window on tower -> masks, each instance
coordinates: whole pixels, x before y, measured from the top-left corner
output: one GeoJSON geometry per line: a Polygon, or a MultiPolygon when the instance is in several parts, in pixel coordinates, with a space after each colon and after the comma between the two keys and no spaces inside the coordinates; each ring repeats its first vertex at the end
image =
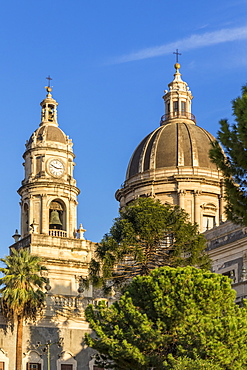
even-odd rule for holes
{"type": "Polygon", "coordinates": [[[167,109],[167,113],[170,113],[170,101],[168,101],[166,105],[167,109]]]}
{"type": "Polygon", "coordinates": [[[49,104],[48,107],[48,119],[49,121],[53,121],[54,119],[54,106],[49,104]]]}
{"type": "MultiPolygon", "coordinates": [[[[49,209],[49,229],[54,230],[66,230],[65,219],[65,208],[61,201],[57,200],[55,200],[51,202],[49,209]]],[[[57,235],[53,233],[52,235],[57,236],[62,236],[57,233],[59,235],[57,235]]]]}
{"type": "Polygon", "coordinates": [[[182,115],[185,115],[186,111],[186,103],[187,102],[183,101],[181,103],[181,111],[182,115]]]}
{"type": "Polygon", "coordinates": [[[177,115],[179,110],[178,101],[174,101],[173,104],[173,109],[174,115],[177,115]]]}

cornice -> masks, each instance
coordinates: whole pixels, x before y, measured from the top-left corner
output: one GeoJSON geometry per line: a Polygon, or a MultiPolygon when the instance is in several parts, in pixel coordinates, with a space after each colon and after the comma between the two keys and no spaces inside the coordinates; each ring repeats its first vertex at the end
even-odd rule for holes
{"type": "Polygon", "coordinates": [[[31,189],[45,188],[52,189],[57,188],[70,191],[78,195],[80,194],[80,189],[77,187],[73,185],[69,184],[65,182],[61,182],[61,178],[60,181],[54,180],[52,180],[52,183],[50,180],[44,181],[35,181],[31,183],[30,182],[23,185],[17,190],[17,193],[21,196],[23,192],[33,190],[31,189]]]}
{"type": "MultiPolygon", "coordinates": [[[[37,151],[48,151],[48,150],[56,152],[62,152],[67,154],[68,153],[74,158],[76,157],[73,151],[74,150],[68,150],[67,145],[68,144],[62,144],[67,146],[66,147],[65,149],[55,147],[47,146],[41,146],[27,149],[24,153],[23,155],[23,159],[25,159],[25,156],[30,153],[37,151]]],[[[61,143],[60,145],[62,145],[61,143]]]]}
{"type": "Polygon", "coordinates": [[[123,188],[117,190],[115,194],[116,199],[119,201],[121,196],[124,196],[130,193],[135,190],[149,186],[155,186],[169,184],[178,184],[181,182],[185,182],[187,183],[192,182],[196,182],[219,187],[221,186],[221,180],[219,179],[214,179],[205,177],[207,176],[193,175],[176,175],[172,176],[166,177],[159,179],[139,179],[128,184],[129,181],[126,181],[123,187],[123,188]]]}

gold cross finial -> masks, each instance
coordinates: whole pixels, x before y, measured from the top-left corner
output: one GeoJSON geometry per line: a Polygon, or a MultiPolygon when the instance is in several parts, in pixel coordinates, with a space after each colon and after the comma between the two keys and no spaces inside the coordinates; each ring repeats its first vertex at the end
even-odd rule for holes
{"type": "Polygon", "coordinates": [[[49,74],[48,77],[45,78],[48,80],[48,86],[45,87],[48,93],[50,93],[52,90],[52,86],[51,88],[50,83],[52,79],[49,74]]]}

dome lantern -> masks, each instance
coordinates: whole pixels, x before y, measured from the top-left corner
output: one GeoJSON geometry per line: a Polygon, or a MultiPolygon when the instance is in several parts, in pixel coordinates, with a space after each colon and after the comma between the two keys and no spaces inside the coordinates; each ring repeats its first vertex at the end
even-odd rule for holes
{"type": "Polygon", "coordinates": [[[177,123],[180,118],[182,121],[187,120],[195,124],[196,122],[195,116],[191,112],[191,102],[193,98],[192,94],[189,88],[187,83],[182,80],[180,70],[181,65],[177,62],[174,66],[175,70],[174,78],[172,82],[168,84],[169,90],[165,90],[165,94],[163,97],[165,105],[165,114],[161,118],[160,124],[163,125],[174,120],[175,119],[177,123]]]}
{"type": "Polygon", "coordinates": [[[53,98],[51,92],[52,92],[52,88],[50,85],[50,77],[48,77],[49,83],[49,85],[45,87],[47,93],[46,97],[40,104],[42,108],[41,113],[41,121],[40,126],[47,125],[51,125],[58,126],[57,117],[57,108],[58,104],[56,100],[54,99],[53,98]]]}

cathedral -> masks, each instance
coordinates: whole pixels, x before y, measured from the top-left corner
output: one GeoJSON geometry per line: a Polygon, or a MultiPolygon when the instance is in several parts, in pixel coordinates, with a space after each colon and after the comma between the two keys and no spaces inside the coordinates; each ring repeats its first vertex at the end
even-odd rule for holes
{"type": "MultiPolygon", "coordinates": [[[[101,298],[95,297],[92,287],[84,291],[81,280],[87,276],[89,263],[94,253],[95,243],[85,239],[83,226],[77,224],[77,197],[79,193],[73,174],[74,164],[73,142],[58,126],[57,113],[58,104],[52,96],[52,89],[48,85],[46,98],[41,102],[41,121],[39,126],[27,141],[24,156],[25,175],[18,192],[20,197],[21,217],[21,233],[16,232],[13,236],[14,244],[10,247],[16,249],[27,248],[31,253],[42,257],[47,270],[44,274],[47,279],[46,288],[46,307],[43,317],[36,323],[26,323],[24,328],[23,349],[23,370],[47,370],[49,366],[53,370],[95,370],[93,351],[84,344],[84,334],[90,330],[84,316],[85,307],[90,303],[96,305],[101,298]]],[[[192,112],[192,94],[186,82],[183,81],[180,71],[180,64],[176,62],[174,77],[163,97],[165,112],[160,121],[160,125],[140,142],[130,160],[123,186],[117,190],[115,195],[122,208],[137,197],[153,197],[165,204],[178,205],[188,213],[191,221],[197,223],[201,232],[204,232],[208,242],[208,252],[213,262],[213,271],[227,275],[231,278],[239,300],[246,295],[245,289],[247,256],[246,239],[247,232],[245,228],[234,225],[224,219],[224,190],[222,174],[210,160],[208,152],[211,142],[215,140],[211,134],[196,124],[196,119],[192,112]]],[[[8,331],[4,317],[0,317],[0,370],[13,370],[15,365],[15,332],[8,331]]]]}

